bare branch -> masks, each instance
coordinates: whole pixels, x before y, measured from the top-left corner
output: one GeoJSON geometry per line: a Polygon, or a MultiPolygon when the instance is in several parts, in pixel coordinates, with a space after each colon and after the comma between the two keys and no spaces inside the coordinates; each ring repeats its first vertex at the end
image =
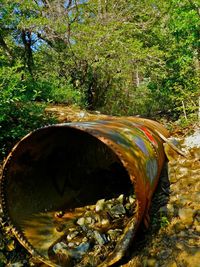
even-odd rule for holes
{"type": "Polygon", "coordinates": [[[65,7],[68,9],[72,4],[72,0],[69,0],[68,3],[69,4],[65,7]]]}

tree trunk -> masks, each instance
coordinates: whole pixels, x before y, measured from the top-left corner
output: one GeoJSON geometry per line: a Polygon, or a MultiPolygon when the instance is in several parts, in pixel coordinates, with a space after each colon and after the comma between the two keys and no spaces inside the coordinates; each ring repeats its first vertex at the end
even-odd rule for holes
{"type": "Polygon", "coordinates": [[[25,51],[24,55],[25,61],[25,65],[27,65],[28,70],[31,75],[32,77],[33,75],[33,66],[34,64],[32,51],[31,44],[32,46],[31,33],[30,31],[22,30],[22,40],[24,45],[25,51]]]}

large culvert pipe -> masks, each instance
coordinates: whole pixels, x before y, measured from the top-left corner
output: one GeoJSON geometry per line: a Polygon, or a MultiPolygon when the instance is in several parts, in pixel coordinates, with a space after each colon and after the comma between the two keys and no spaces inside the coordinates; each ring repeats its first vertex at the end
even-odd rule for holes
{"type": "MultiPolygon", "coordinates": [[[[85,254],[75,254],[71,248],[70,260],[62,253],[57,257],[56,253],[52,251],[52,246],[59,243],[62,238],[68,234],[72,222],[82,229],[81,220],[83,216],[80,211],[83,207],[93,207],[99,217],[96,203],[104,202],[104,205],[112,206],[108,199],[122,199],[116,206],[121,208],[121,214],[117,210],[118,221],[127,218],[120,236],[116,241],[112,250],[100,261],[90,266],[109,266],[121,259],[133,238],[140,222],[147,219],[148,210],[165,158],[163,147],[163,142],[157,132],[167,137],[169,132],[161,125],[154,121],[138,118],[122,118],[95,121],[66,123],[45,127],[32,132],[23,138],[13,149],[5,162],[1,182],[1,193],[3,212],[18,239],[27,250],[39,259],[51,266],[77,266],[82,259],[80,255],[85,254]],[[134,212],[127,215],[124,202],[132,190],[136,196],[134,212]],[[79,221],[72,218],[73,214],[77,214],[79,221]],[[73,260],[73,255],[79,255],[75,262],[73,260]]],[[[96,243],[101,243],[102,234],[106,238],[107,233],[98,232],[94,219],[93,225],[95,234],[101,234],[96,243]]],[[[107,215],[114,225],[117,220],[112,218],[113,206],[110,211],[106,208],[107,215]]],[[[92,248],[96,246],[94,239],[88,241],[87,253],[90,253],[91,243],[93,242],[92,248]]],[[[111,241],[107,238],[106,246],[111,241]]],[[[110,230],[115,230],[108,226],[110,230]]]]}

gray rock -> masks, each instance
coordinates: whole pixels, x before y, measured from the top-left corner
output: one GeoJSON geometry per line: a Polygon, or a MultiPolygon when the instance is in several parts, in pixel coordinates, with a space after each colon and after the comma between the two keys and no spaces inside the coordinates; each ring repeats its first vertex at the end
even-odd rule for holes
{"type": "Polygon", "coordinates": [[[123,215],[126,214],[126,211],[123,205],[122,204],[118,204],[114,206],[113,206],[110,211],[111,215],[114,217],[118,217],[123,215]]]}

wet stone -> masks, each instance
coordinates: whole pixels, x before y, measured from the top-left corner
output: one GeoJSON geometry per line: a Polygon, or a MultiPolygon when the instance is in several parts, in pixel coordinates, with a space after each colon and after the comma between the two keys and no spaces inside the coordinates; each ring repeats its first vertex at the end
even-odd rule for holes
{"type": "Polygon", "coordinates": [[[102,219],[101,224],[102,227],[109,227],[110,220],[109,222],[109,220],[105,218],[106,219],[102,219]]]}
{"type": "Polygon", "coordinates": [[[77,220],[77,224],[81,226],[84,225],[85,221],[85,219],[86,218],[82,217],[77,220]]]}
{"type": "Polygon", "coordinates": [[[68,254],[73,258],[77,259],[81,259],[82,255],[84,255],[88,250],[90,246],[91,245],[87,242],[83,243],[82,243],[78,245],[75,249],[72,249],[68,250],[68,254]]]}
{"type": "Polygon", "coordinates": [[[78,235],[78,231],[76,231],[69,233],[67,236],[67,240],[70,241],[75,237],[78,235]]]}
{"type": "Polygon", "coordinates": [[[108,241],[108,239],[107,239],[105,234],[102,234],[97,231],[94,231],[94,237],[96,241],[99,245],[103,245],[107,243],[108,241]]]}
{"type": "Polygon", "coordinates": [[[120,202],[119,203],[123,204],[124,200],[124,195],[122,194],[116,199],[120,202]]]}
{"type": "Polygon", "coordinates": [[[67,248],[66,244],[63,242],[59,242],[61,243],[56,243],[58,244],[54,245],[53,249],[54,253],[60,253],[60,252],[64,254],[67,254],[66,248],[67,248]]]}
{"type": "Polygon", "coordinates": [[[102,200],[97,201],[95,209],[97,213],[98,212],[104,209],[105,199],[100,199],[102,200]]]}
{"type": "Polygon", "coordinates": [[[124,215],[125,213],[126,215],[126,211],[123,205],[121,204],[117,204],[119,205],[115,205],[115,206],[111,208],[110,213],[112,217],[119,217],[124,215]]]}
{"type": "Polygon", "coordinates": [[[97,201],[95,205],[87,206],[70,210],[71,217],[66,219],[64,214],[62,218],[69,221],[65,224],[61,223],[62,225],[72,225],[69,220],[73,221],[74,226],[68,229],[62,229],[64,236],[51,248],[50,246],[49,256],[53,255],[52,261],[59,263],[60,266],[65,266],[69,261],[72,266],[97,266],[112,252],[123,233],[126,226],[130,219],[132,219],[136,212],[136,199],[134,195],[129,195],[119,194],[116,198],[108,199],[101,199],[97,201]]]}

